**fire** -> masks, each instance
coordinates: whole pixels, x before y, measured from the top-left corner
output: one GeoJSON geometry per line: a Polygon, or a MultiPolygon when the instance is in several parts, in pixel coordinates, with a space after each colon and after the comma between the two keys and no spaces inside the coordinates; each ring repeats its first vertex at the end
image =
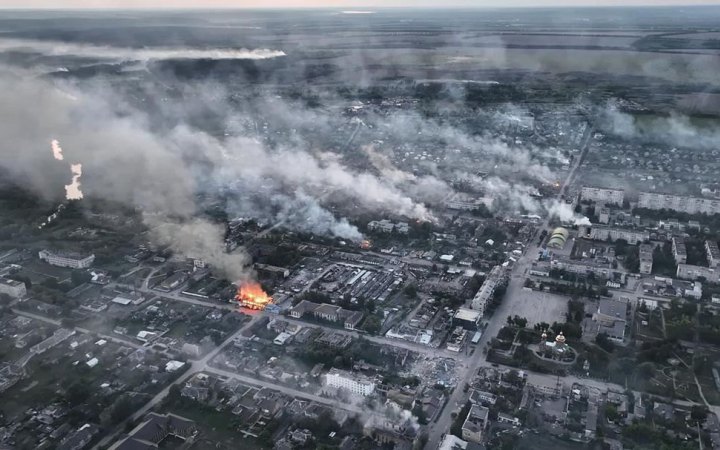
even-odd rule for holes
{"type": "Polygon", "coordinates": [[[244,282],[239,287],[235,298],[241,306],[251,309],[258,310],[263,310],[267,305],[272,304],[273,300],[262,288],[258,282],[244,282]]]}

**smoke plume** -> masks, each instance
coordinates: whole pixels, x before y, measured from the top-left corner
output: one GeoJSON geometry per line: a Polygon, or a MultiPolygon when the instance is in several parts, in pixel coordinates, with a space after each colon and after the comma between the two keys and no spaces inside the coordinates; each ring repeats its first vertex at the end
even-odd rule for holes
{"type": "Polygon", "coordinates": [[[123,61],[141,61],[175,59],[246,60],[258,60],[275,58],[287,55],[283,51],[266,49],[233,49],[229,48],[215,49],[203,49],[160,47],[131,48],[72,43],[67,42],[25,39],[1,39],[0,44],[0,51],[29,51],[35,53],[40,53],[47,56],[68,56],[79,55],[86,58],[90,58],[123,61]]]}

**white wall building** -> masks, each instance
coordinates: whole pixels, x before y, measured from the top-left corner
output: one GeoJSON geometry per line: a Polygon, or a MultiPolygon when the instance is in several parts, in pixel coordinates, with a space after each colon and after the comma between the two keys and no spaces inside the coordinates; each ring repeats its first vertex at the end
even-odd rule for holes
{"type": "Polygon", "coordinates": [[[52,252],[48,250],[41,250],[38,254],[39,258],[47,263],[55,266],[72,268],[77,269],[90,268],[96,256],[92,254],[86,256],[75,253],[63,252],[52,252]]]}
{"type": "Polygon", "coordinates": [[[708,198],[671,195],[656,193],[639,193],[638,207],[656,210],[665,209],[694,214],[700,213],[709,214],[716,214],[720,213],[720,200],[708,198]]]}
{"type": "Polygon", "coordinates": [[[362,396],[367,396],[372,394],[376,386],[375,382],[369,378],[360,374],[354,374],[350,372],[333,368],[325,375],[325,382],[327,386],[346,390],[354,394],[362,396]]]}
{"type": "Polygon", "coordinates": [[[600,203],[622,205],[624,200],[624,192],[623,190],[588,187],[586,186],[581,189],[581,200],[587,200],[600,203]]]}
{"type": "Polygon", "coordinates": [[[5,294],[15,299],[24,298],[27,294],[26,285],[22,282],[2,277],[0,277],[0,294],[5,294]]]}

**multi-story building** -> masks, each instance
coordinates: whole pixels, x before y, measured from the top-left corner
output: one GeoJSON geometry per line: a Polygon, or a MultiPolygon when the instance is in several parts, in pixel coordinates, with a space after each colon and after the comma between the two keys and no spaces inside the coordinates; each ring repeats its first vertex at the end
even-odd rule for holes
{"type": "Polygon", "coordinates": [[[592,319],[598,324],[598,333],[605,333],[609,338],[621,343],[625,336],[625,330],[627,322],[627,312],[628,304],[624,301],[602,298],[599,303],[598,308],[592,319]]]}
{"type": "Polygon", "coordinates": [[[709,283],[720,283],[720,270],[714,268],[684,264],[678,264],[676,277],[680,279],[691,280],[696,280],[703,278],[709,283]]]}
{"type": "Polygon", "coordinates": [[[368,229],[372,231],[379,231],[385,233],[390,233],[394,231],[401,234],[407,234],[409,230],[409,224],[405,222],[394,223],[389,220],[386,219],[378,221],[372,221],[368,223],[368,229]]]}
{"type": "Polygon", "coordinates": [[[653,255],[654,247],[649,244],[641,244],[639,250],[639,260],[640,264],[639,271],[642,274],[648,274],[652,273],[653,259],[653,255]]]}
{"type": "Polygon", "coordinates": [[[706,250],[709,267],[717,268],[720,263],[720,250],[716,241],[712,240],[707,240],[705,243],[705,248],[706,250]]]}
{"type": "Polygon", "coordinates": [[[483,439],[483,435],[487,427],[489,420],[489,409],[479,405],[472,405],[467,417],[464,422],[462,428],[462,439],[466,441],[481,444],[483,439]]]}
{"type": "Polygon", "coordinates": [[[587,200],[600,203],[622,205],[624,200],[624,190],[600,188],[584,186],[581,190],[580,200],[587,200]]]}
{"type": "Polygon", "coordinates": [[[634,245],[649,240],[650,236],[649,233],[650,232],[630,229],[615,228],[601,225],[593,225],[589,230],[585,227],[580,227],[579,234],[580,236],[594,240],[605,241],[609,240],[614,241],[621,239],[627,241],[629,244],[634,245]]]}
{"type": "Polygon", "coordinates": [[[319,304],[305,300],[303,300],[290,309],[290,316],[298,319],[303,317],[307,313],[311,313],[317,319],[333,322],[338,322],[342,321],[344,328],[352,330],[358,325],[364,316],[362,312],[348,310],[341,307],[329,304],[319,304]]]}
{"type": "Polygon", "coordinates": [[[365,396],[371,395],[375,391],[376,384],[372,379],[360,374],[356,374],[346,371],[334,368],[332,368],[325,376],[325,385],[331,387],[346,390],[356,395],[365,396]]]}
{"type": "Polygon", "coordinates": [[[598,277],[610,278],[612,271],[612,267],[610,263],[602,263],[589,260],[575,260],[567,258],[551,260],[550,266],[552,269],[563,270],[567,272],[583,275],[591,273],[598,277]]]}
{"type": "Polygon", "coordinates": [[[15,299],[20,299],[25,297],[27,293],[26,285],[22,282],[2,277],[0,277],[0,294],[5,294],[15,299]]]}
{"type": "Polygon", "coordinates": [[[673,254],[676,264],[685,264],[687,261],[687,255],[686,246],[683,238],[677,236],[672,238],[672,250],[673,254]]]}
{"type": "Polygon", "coordinates": [[[683,196],[655,193],[639,193],[638,207],[656,210],[666,209],[691,214],[696,214],[700,213],[712,215],[720,213],[720,200],[708,198],[683,196]]]}
{"type": "Polygon", "coordinates": [[[500,265],[493,267],[483,284],[471,301],[470,307],[482,316],[488,304],[493,297],[495,290],[502,280],[503,276],[503,269],[500,265]]]}
{"type": "Polygon", "coordinates": [[[75,269],[82,269],[91,267],[92,263],[94,262],[95,256],[94,254],[86,255],[82,255],[78,253],[70,252],[53,252],[49,250],[41,250],[38,254],[39,258],[47,263],[55,266],[72,268],[75,269]]]}

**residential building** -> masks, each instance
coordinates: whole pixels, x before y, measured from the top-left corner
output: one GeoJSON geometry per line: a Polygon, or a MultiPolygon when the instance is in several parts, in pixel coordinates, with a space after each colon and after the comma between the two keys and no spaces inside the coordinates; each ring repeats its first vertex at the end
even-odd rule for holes
{"type": "Polygon", "coordinates": [[[652,273],[653,259],[653,255],[654,247],[649,244],[641,244],[639,250],[639,259],[640,263],[639,272],[642,274],[648,274],[652,273]]]}
{"type": "Polygon", "coordinates": [[[489,392],[477,390],[472,390],[470,394],[470,398],[469,399],[471,403],[476,404],[486,404],[495,405],[497,401],[497,396],[494,394],[489,392]]]}
{"type": "Polygon", "coordinates": [[[686,246],[683,238],[676,236],[672,238],[672,250],[673,254],[676,264],[685,264],[687,261],[687,255],[686,246]]]}
{"type": "Polygon", "coordinates": [[[500,423],[510,424],[517,427],[521,426],[521,422],[518,418],[501,412],[498,415],[497,421],[500,423]]]}
{"type": "Polygon", "coordinates": [[[327,386],[346,390],[356,395],[365,396],[371,395],[375,391],[376,383],[371,379],[361,374],[356,374],[346,371],[334,368],[332,368],[325,376],[325,385],[327,386]]]}
{"type": "Polygon", "coordinates": [[[705,243],[705,247],[707,255],[708,265],[712,268],[717,268],[720,263],[720,250],[716,241],[707,240],[705,243]]]}
{"type": "Polygon", "coordinates": [[[600,188],[584,186],[581,190],[581,194],[580,199],[606,204],[610,204],[623,205],[624,197],[624,190],[600,188]]]}
{"type": "Polygon", "coordinates": [[[720,200],[708,198],[694,197],[645,192],[639,194],[638,207],[656,210],[666,209],[691,214],[696,214],[701,213],[710,215],[720,213],[720,200]]]}
{"type": "Polygon", "coordinates": [[[600,225],[593,225],[588,231],[588,227],[580,227],[579,235],[582,237],[594,240],[605,241],[609,240],[614,241],[621,239],[627,241],[629,244],[634,245],[649,240],[650,237],[649,232],[637,230],[617,228],[600,225]]]}
{"type": "Polygon", "coordinates": [[[462,428],[462,439],[469,442],[482,443],[484,433],[488,425],[489,408],[478,405],[472,405],[467,417],[464,422],[462,428]]]}
{"type": "Polygon", "coordinates": [[[591,273],[598,277],[605,278],[610,278],[613,270],[610,262],[598,262],[591,260],[576,260],[565,258],[552,260],[549,266],[553,269],[564,270],[567,272],[583,275],[591,273]]]}
{"type": "Polygon", "coordinates": [[[720,270],[711,267],[707,267],[685,264],[678,264],[676,275],[676,278],[688,280],[696,280],[703,278],[710,283],[720,283],[720,270]]]}
{"type": "Polygon", "coordinates": [[[385,233],[390,233],[394,231],[401,234],[407,234],[409,230],[409,224],[405,222],[394,223],[386,219],[378,221],[373,221],[369,222],[367,226],[369,230],[374,231],[379,231],[385,233]]]}
{"type": "Polygon", "coordinates": [[[155,413],[151,413],[146,416],[145,420],[134,428],[127,437],[109,447],[109,450],[125,450],[148,449],[158,448],[161,442],[170,436],[185,441],[197,434],[197,428],[194,421],[172,414],[167,414],[163,415],[155,413]]]}
{"type": "Polygon", "coordinates": [[[603,207],[599,209],[598,216],[598,222],[601,224],[609,224],[610,220],[610,209],[606,207],[603,207]]]}
{"type": "Polygon", "coordinates": [[[483,315],[488,304],[492,300],[496,287],[502,282],[504,273],[502,266],[496,265],[490,272],[483,283],[481,287],[470,302],[470,308],[479,312],[480,316],[483,315]]]}
{"type": "Polygon", "coordinates": [[[19,299],[23,298],[27,295],[27,291],[25,283],[3,277],[0,277],[0,294],[4,294],[9,296],[14,299],[19,299]]]}
{"type": "Polygon", "coordinates": [[[41,250],[38,254],[39,258],[49,264],[60,267],[66,267],[76,269],[80,269],[89,268],[93,263],[95,258],[94,254],[84,255],[73,252],[55,252],[48,250],[41,250]]]}

